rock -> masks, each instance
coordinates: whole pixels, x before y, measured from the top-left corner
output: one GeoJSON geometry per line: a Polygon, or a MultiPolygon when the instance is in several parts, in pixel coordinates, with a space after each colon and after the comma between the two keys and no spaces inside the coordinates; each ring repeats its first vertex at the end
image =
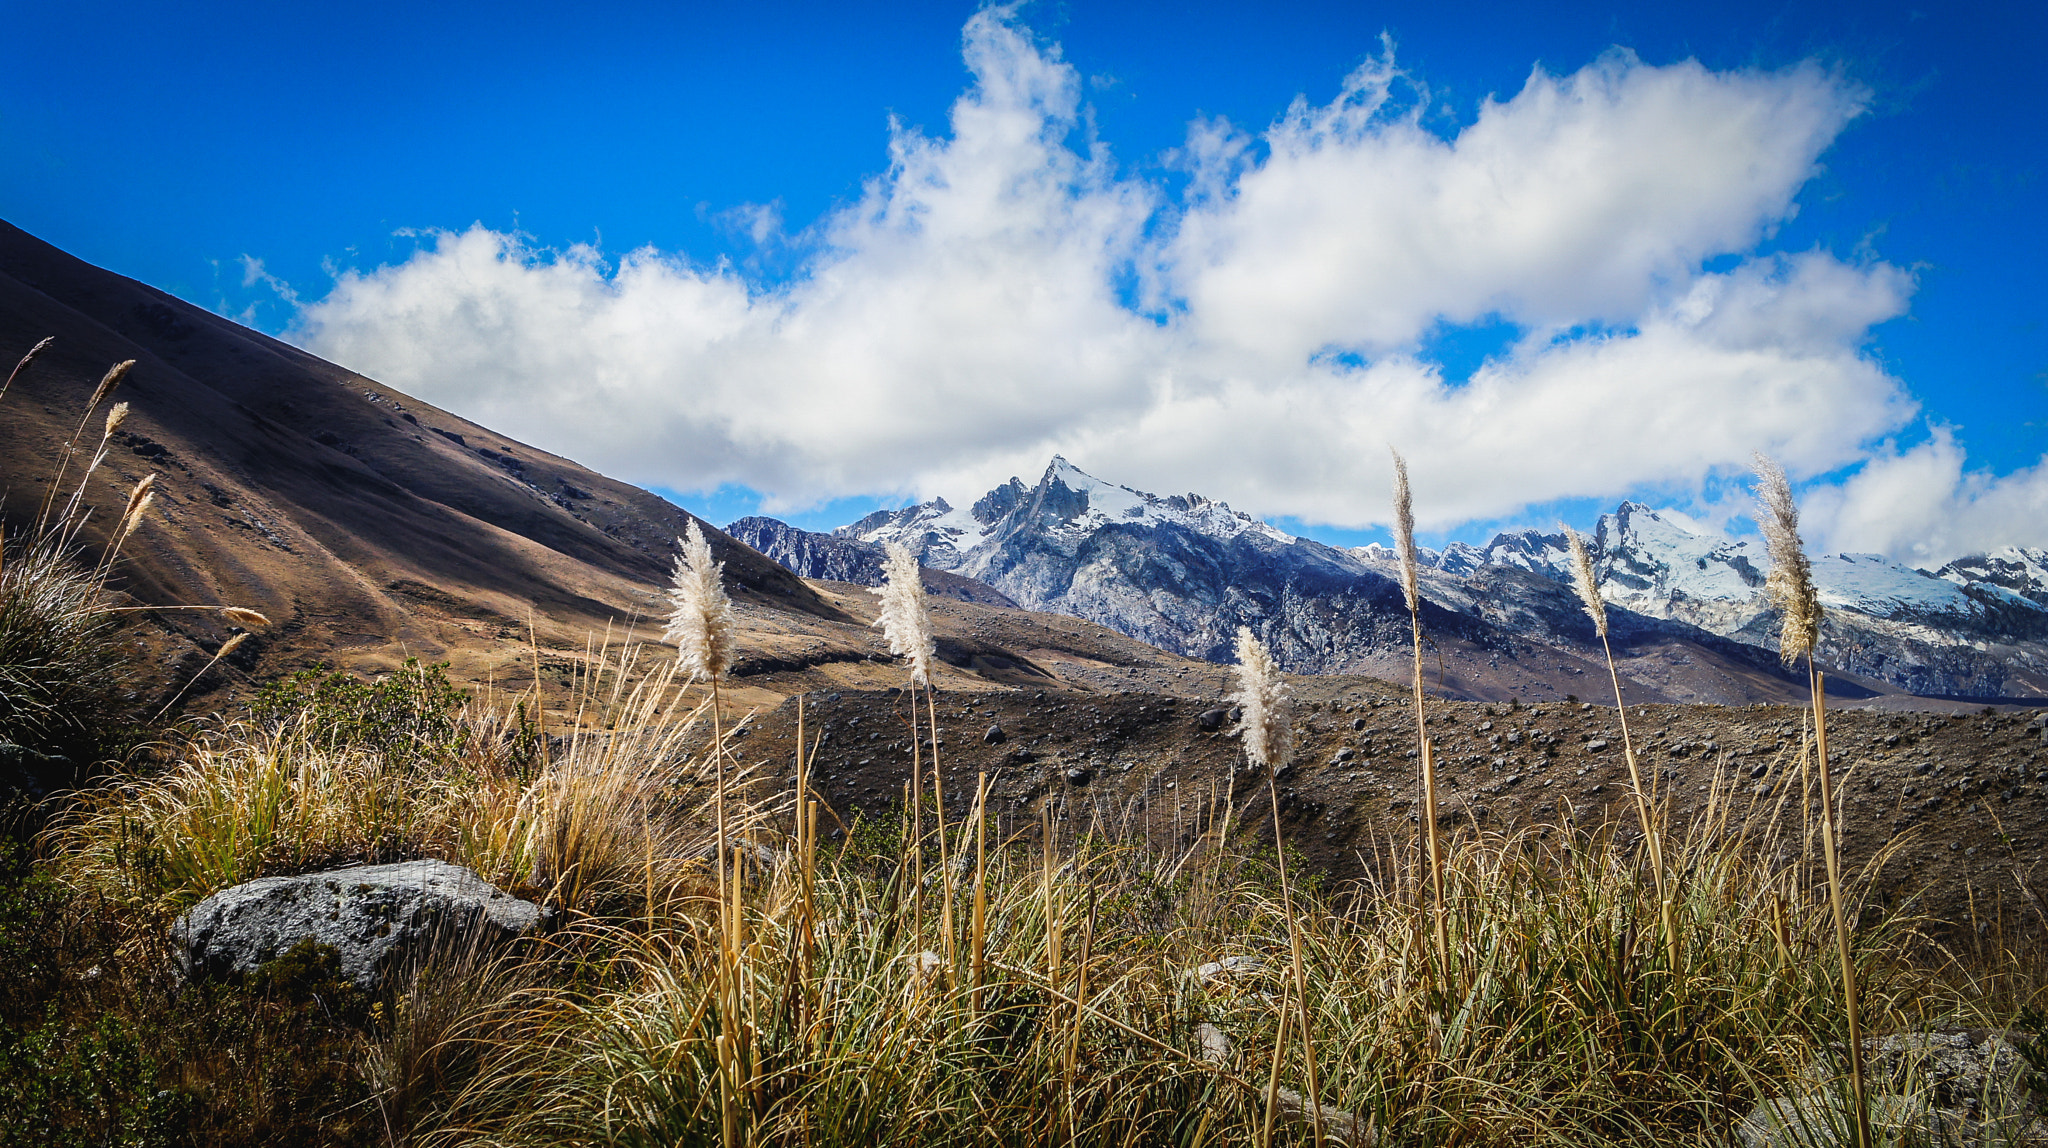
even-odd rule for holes
{"type": "Polygon", "coordinates": [[[546,916],[539,906],[502,892],[471,871],[436,859],[259,879],[212,894],[180,918],[172,928],[182,967],[187,976],[216,978],[249,973],[306,939],[333,947],[339,955],[342,975],[364,990],[374,990],[396,961],[446,936],[474,932],[492,942],[502,942],[539,927],[546,916]]]}
{"type": "Polygon", "coordinates": [[[991,745],[999,745],[1007,741],[1007,735],[999,724],[992,724],[987,730],[983,737],[984,744],[991,745]]]}
{"type": "MultiPolygon", "coordinates": [[[[1864,1040],[1866,1080],[1870,1089],[1873,1132],[1886,1141],[1897,1141],[1905,1134],[1933,1143],[2032,1144],[2048,1140],[2048,1126],[2040,1122],[2027,1088],[2025,1058],[2001,1033],[1982,1030],[1893,1034],[1864,1040]]],[[[1736,1129],[1736,1140],[1747,1148],[1813,1148],[1854,1143],[1848,1103],[1847,1068],[1836,1060],[1815,1060],[1794,1079],[1808,1090],[1799,1095],[1774,1097],[1756,1106],[1736,1129]]]]}
{"type": "Polygon", "coordinates": [[[1085,784],[1092,779],[1092,772],[1088,769],[1081,767],[1072,767],[1065,772],[1066,779],[1069,783],[1077,786],[1085,784]]]}
{"type": "Polygon", "coordinates": [[[1246,954],[1230,956],[1200,965],[1194,971],[1195,979],[1201,983],[1228,981],[1240,977],[1256,976],[1264,970],[1264,962],[1259,956],[1246,954]]]}
{"type": "Polygon", "coordinates": [[[1586,743],[1586,749],[1590,752],[1598,752],[1607,748],[1609,743],[1603,739],[1595,739],[1586,743]]]}
{"type": "MultiPolygon", "coordinates": [[[[1851,1106],[1845,1099],[1846,1084],[1839,1090],[1818,1091],[1795,1097],[1779,1096],[1760,1103],[1737,1125],[1734,1140],[1745,1148],[1846,1148],[1857,1143],[1851,1106]]],[[[1872,1135],[1882,1143],[1896,1143],[1913,1128],[1923,1129],[1922,1136],[1937,1143],[1944,1142],[1940,1135],[1940,1119],[1918,1097],[1887,1093],[1870,1096],[1872,1135]]]]}
{"type": "Polygon", "coordinates": [[[1211,709],[1202,712],[1197,719],[1199,728],[1207,732],[1214,732],[1222,728],[1227,716],[1223,709],[1211,709]]]}
{"type": "Polygon", "coordinates": [[[1366,718],[1359,717],[1352,720],[1351,727],[1354,732],[1363,732],[1367,727],[1366,718]]]}

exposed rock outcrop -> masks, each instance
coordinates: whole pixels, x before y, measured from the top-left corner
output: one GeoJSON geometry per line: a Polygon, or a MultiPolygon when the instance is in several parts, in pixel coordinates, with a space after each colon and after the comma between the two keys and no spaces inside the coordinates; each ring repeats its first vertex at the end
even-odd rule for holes
{"type": "Polygon", "coordinates": [[[540,907],[499,890],[468,869],[434,859],[258,879],[214,893],[181,917],[172,930],[185,973],[195,978],[248,974],[307,939],[338,951],[342,975],[364,990],[374,990],[395,963],[443,939],[474,935],[485,943],[499,943],[538,928],[545,917],[540,907]]]}

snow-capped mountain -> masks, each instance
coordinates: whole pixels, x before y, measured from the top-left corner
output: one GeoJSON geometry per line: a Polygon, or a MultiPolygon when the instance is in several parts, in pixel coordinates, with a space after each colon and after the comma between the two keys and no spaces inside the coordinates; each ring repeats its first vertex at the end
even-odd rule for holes
{"type": "Polygon", "coordinates": [[[2000,590],[2048,608],[2048,549],[2028,548],[2008,546],[1984,555],[1959,558],[1942,567],[1934,576],[1967,587],[1974,587],[1990,594],[2000,590]]]}
{"type": "MultiPolygon", "coordinates": [[[[924,564],[993,585],[1025,607],[1080,616],[1179,653],[1226,662],[1237,626],[1250,625],[1292,671],[1329,672],[1375,667],[1409,641],[1395,553],[1382,545],[1343,550],[1289,534],[1198,494],[1159,496],[1099,479],[1057,456],[1033,486],[1014,478],[961,511],[942,499],[868,516],[825,537],[769,520],[738,522],[730,530],[803,575],[862,581],[884,542],[899,541],[916,548],[924,564]]],[[[1828,664],[1918,693],[1976,697],[2048,694],[2048,552],[2008,548],[1928,574],[1873,555],[1819,555],[1812,562],[1828,619],[1821,652],[1828,664]]],[[[1775,673],[1775,617],[1761,593],[1768,567],[1760,541],[1730,537],[1681,513],[1628,502],[1600,519],[1589,548],[1619,636],[1631,641],[1685,645],[1681,658],[1721,659],[1736,673],[1775,673]]],[[[1563,534],[1524,530],[1499,534],[1482,548],[1459,542],[1420,554],[1430,634],[1484,653],[1490,667],[1547,651],[1580,658],[1592,649],[1590,631],[1572,593],[1569,552],[1563,534]]],[[[1581,672],[1562,662],[1552,672],[1581,672]]]]}
{"type": "MultiPolygon", "coordinates": [[[[2048,552],[2007,548],[1991,556],[1958,560],[1936,576],[1872,554],[1822,554],[1811,557],[1814,580],[1827,616],[1820,653],[1833,664],[1920,693],[1986,697],[2031,693],[2048,681],[2048,552]]],[[[1625,501],[1615,512],[1601,516],[1589,546],[1603,598],[1639,614],[1688,623],[1715,634],[1775,650],[1775,616],[1762,592],[1769,565],[1760,540],[1732,538],[1679,512],[1625,501]]],[[[1523,531],[1499,535],[1478,553],[1484,564],[1517,566],[1569,585],[1573,577],[1563,536],[1523,531]]],[[[1386,548],[1363,548],[1376,563],[1392,561],[1386,548]]],[[[1435,564],[1448,566],[1452,546],[1435,564]]]]}

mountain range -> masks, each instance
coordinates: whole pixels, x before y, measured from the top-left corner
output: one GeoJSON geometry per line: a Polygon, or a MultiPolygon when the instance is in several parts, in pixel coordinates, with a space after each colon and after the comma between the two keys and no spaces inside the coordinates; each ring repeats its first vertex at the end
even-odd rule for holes
{"type": "MultiPolygon", "coordinates": [[[[798,574],[868,584],[878,581],[881,548],[891,541],[912,546],[926,566],[984,583],[1024,608],[1079,616],[1185,656],[1227,662],[1237,626],[1251,626],[1292,672],[1400,674],[1410,641],[1396,557],[1386,546],[1340,548],[1301,538],[1199,494],[1156,495],[1099,479],[1057,456],[1034,485],[1013,477],[963,510],[942,499],[871,515],[824,535],[758,516],[732,523],[727,531],[798,574]]],[[[2008,548],[1921,572],[1866,553],[1816,556],[1814,570],[1827,618],[1819,654],[1846,689],[1868,696],[1890,693],[1952,698],[2033,698],[2048,695],[2048,551],[2008,548]]],[[[1728,537],[1678,512],[1627,502],[1599,520],[1589,547],[1625,674],[1653,698],[1683,701],[1778,700],[1800,688],[1775,657],[1775,615],[1760,593],[1768,567],[1757,542],[1728,537]]],[[[1484,547],[1461,543],[1421,552],[1425,631],[1435,644],[1436,676],[1446,690],[1478,697],[1562,694],[1596,667],[1598,641],[1574,594],[1564,535],[1527,530],[1499,534],[1484,547]]]]}

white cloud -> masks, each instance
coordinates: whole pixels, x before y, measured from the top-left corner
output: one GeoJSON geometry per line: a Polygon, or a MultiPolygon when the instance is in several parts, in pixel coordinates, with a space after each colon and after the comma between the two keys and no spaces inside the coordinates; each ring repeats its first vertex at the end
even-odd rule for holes
{"type": "MultiPolygon", "coordinates": [[[[635,481],[687,490],[742,483],[787,506],[858,492],[974,495],[1015,472],[1033,477],[1055,450],[1122,482],[1214,494],[1259,512],[1357,526],[1385,517],[1388,442],[1409,454],[1423,518],[1439,526],[1567,496],[1605,497],[1742,470],[1759,446],[1806,474],[1850,466],[1916,412],[1906,391],[1862,350],[1873,326],[1903,312],[1913,283],[1895,266],[1758,250],[1863,98],[1821,68],[1714,73],[1692,62],[1655,68],[1618,51],[1567,77],[1541,72],[1450,139],[1429,132],[1389,53],[1361,68],[1328,107],[1298,102],[1256,142],[1223,122],[1195,123],[1177,160],[1194,173],[1184,200],[1124,171],[1088,132],[1077,73],[997,10],[968,22],[964,52],[974,78],[941,138],[893,126],[888,170],[801,240],[813,253],[796,276],[777,286],[647,249],[610,262],[588,247],[549,252],[482,228],[446,234],[402,264],[343,275],[329,297],[302,308],[294,336],[314,351],[504,431],[635,481]],[[1518,344],[1455,387],[1419,355],[1431,330],[1499,313],[1529,331],[1518,344]],[[1734,267],[1708,274],[1705,261],[1733,254],[1734,267]]],[[[734,221],[773,230],[766,209],[741,208],[734,221]]]]}
{"type": "Polygon", "coordinates": [[[2048,457],[2029,468],[2002,477],[1968,470],[1965,452],[1948,429],[1937,427],[1929,440],[1905,450],[1888,447],[1875,455],[1839,487],[1822,487],[1808,494],[1803,514],[1816,525],[1811,532],[1823,548],[1834,551],[1883,553],[1931,567],[1963,554],[1980,553],[2005,545],[2048,546],[2048,457]]]}

